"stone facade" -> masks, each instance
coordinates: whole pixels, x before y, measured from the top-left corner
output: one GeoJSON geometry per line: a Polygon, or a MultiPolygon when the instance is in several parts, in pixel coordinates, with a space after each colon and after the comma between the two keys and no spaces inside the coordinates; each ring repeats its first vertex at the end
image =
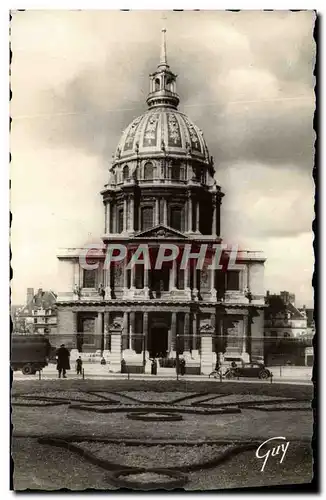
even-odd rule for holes
{"type": "MultiPolygon", "coordinates": [[[[186,361],[186,369],[205,374],[210,373],[215,365],[217,357],[238,356],[247,361],[252,353],[263,353],[263,334],[262,313],[264,305],[264,258],[260,252],[242,251],[237,253],[237,269],[210,269],[213,245],[222,244],[220,211],[223,194],[215,179],[215,168],[201,130],[177,109],[179,98],[176,92],[176,76],[170,71],[164,51],[156,73],[150,75],[150,92],[147,99],[148,111],[133,121],[122,134],[109,171],[109,180],[102,192],[106,225],[102,236],[103,248],[92,255],[95,270],[85,270],[78,260],[83,249],[74,248],[62,250],[58,255],[63,288],[58,294],[59,336],[66,335],[66,343],[82,352],[100,352],[109,360],[111,371],[120,371],[122,360],[135,371],[147,371],[152,357],[163,359],[162,365],[182,355],[186,361]],[[154,266],[162,243],[177,246],[180,258],[169,261],[160,270],[154,266]],[[181,257],[190,248],[191,252],[201,252],[204,247],[208,249],[203,269],[198,271],[193,263],[182,270],[181,257]],[[127,251],[124,261],[107,264],[106,255],[110,245],[126,247],[127,251]],[[128,265],[140,246],[146,247],[150,264],[149,269],[142,265],[128,265]]],[[[230,259],[230,249],[223,252],[224,261],[230,259]]]]}

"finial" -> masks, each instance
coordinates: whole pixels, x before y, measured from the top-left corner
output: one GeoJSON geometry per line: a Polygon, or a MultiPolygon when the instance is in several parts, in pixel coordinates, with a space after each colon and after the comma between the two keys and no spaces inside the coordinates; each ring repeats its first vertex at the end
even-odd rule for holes
{"type": "Polygon", "coordinates": [[[164,27],[162,30],[162,34],[161,49],[160,62],[159,67],[164,66],[164,67],[168,67],[167,61],[166,48],[166,40],[165,36],[166,30],[164,27]]]}

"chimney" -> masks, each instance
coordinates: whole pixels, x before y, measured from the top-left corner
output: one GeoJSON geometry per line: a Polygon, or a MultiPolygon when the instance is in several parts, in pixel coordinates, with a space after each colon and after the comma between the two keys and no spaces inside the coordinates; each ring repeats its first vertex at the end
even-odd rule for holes
{"type": "Polygon", "coordinates": [[[29,314],[31,314],[32,313],[33,305],[34,289],[32,288],[27,288],[27,298],[26,296],[27,304],[27,309],[29,314]]]}

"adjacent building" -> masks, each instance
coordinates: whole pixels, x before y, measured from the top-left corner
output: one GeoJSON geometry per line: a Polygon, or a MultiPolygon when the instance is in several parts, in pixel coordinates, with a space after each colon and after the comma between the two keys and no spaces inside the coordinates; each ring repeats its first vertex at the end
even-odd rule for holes
{"type": "Polygon", "coordinates": [[[286,363],[303,364],[307,364],[305,348],[311,348],[311,343],[314,332],[311,326],[314,319],[307,321],[314,314],[308,313],[305,307],[300,309],[295,306],[295,295],[286,291],[282,291],[278,294],[271,294],[267,291],[266,301],[267,307],[265,310],[265,356],[268,364],[282,364],[286,363]]]}
{"type": "Polygon", "coordinates": [[[27,288],[26,304],[22,306],[12,306],[13,334],[20,334],[37,333],[44,334],[50,337],[54,336],[56,339],[57,328],[56,294],[52,291],[45,291],[40,289],[35,293],[33,288],[27,288]]]}
{"type": "MultiPolygon", "coordinates": [[[[104,249],[92,255],[93,269],[84,269],[79,259],[83,249],[77,248],[61,249],[58,254],[61,287],[57,299],[58,325],[57,346],[62,342],[82,353],[100,352],[109,360],[112,371],[120,371],[122,359],[135,371],[149,370],[151,358],[160,358],[162,366],[168,365],[168,361],[183,355],[189,373],[210,373],[217,359],[241,358],[245,361],[264,356],[264,257],[261,252],[241,249],[237,254],[237,269],[224,268],[211,270],[207,261],[201,271],[193,264],[182,270],[181,257],[190,244],[192,252],[200,252],[205,244],[210,250],[214,245],[223,243],[221,227],[221,205],[224,194],[215,179],[217,165],[211,157],[202,131],[178,108],[179,102],[176,85],[176,78],[167,61],[165,35],[163,29],[160,61],[157,68],[149,77],[150,90],[146,101],[148,109],[129,124],[121,136],[108,173],[108,181],[101,193],[104,206],[105,222],[101,239],[104,249]],[[162,243],[178,245],[179,257],[168,262],[159,270],[153,265],[148,270],[142,265],[128,266],[131,257],[141,245],[148,245],[151,262],[155,262],[162,243]],[[104,265],[106,250],[112,244],[128,248],[125,260],[109,267],[104,265]]],[[[230,258],[230,249],[223,251],[224,263],[230,258]]]]}

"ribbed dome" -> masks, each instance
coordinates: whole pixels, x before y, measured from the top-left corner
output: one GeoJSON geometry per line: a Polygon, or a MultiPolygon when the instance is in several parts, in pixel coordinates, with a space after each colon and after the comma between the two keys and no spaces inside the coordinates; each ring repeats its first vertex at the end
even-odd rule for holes
{"type": "Polygon", "coordinates": [[[131,123],[124,131],[118,145],[115,156],[116,161],[124,161],[138,154],[141,157],[151,157],[165,153],[182,157],[187,157],[191,156],[206,163],[209,163],[209,152],[201,130],[184,114],[171,107],[154,107],[132,121],[131,123]]]}

